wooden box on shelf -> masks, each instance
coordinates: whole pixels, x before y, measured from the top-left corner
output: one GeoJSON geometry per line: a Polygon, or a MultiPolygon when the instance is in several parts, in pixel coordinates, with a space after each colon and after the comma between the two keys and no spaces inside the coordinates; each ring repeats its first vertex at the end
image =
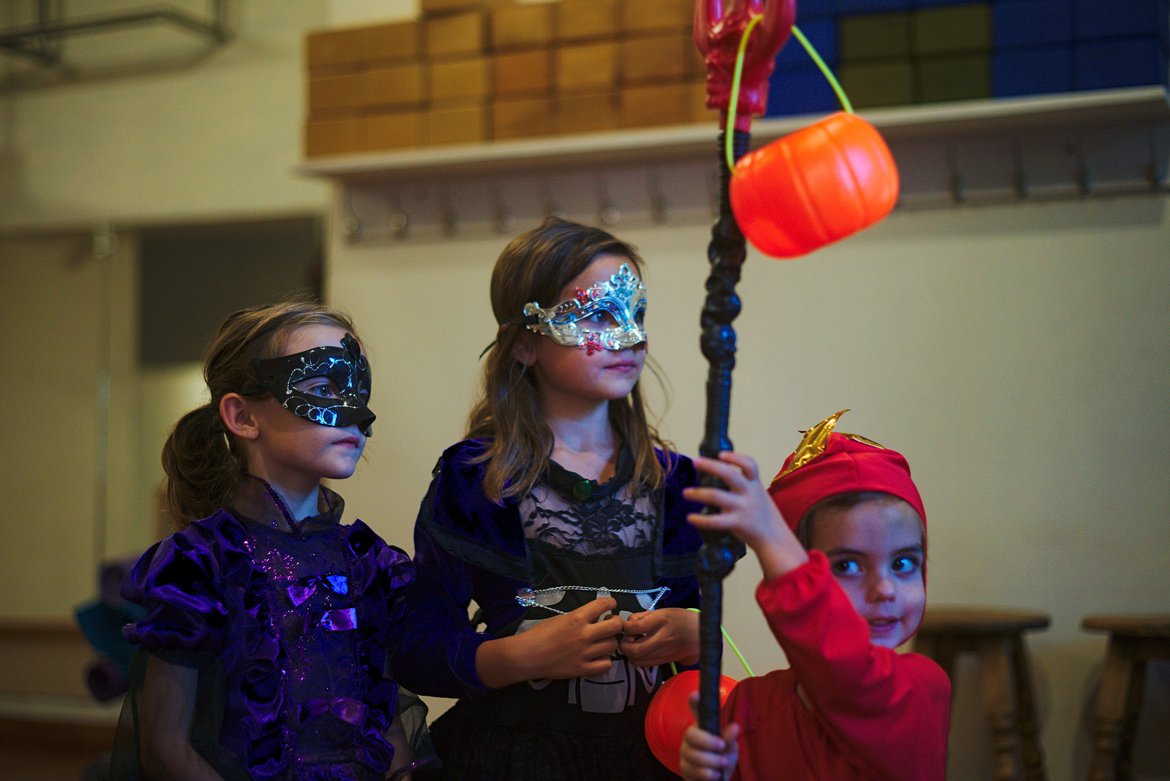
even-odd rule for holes
{"type": "Polygon", "coordinates": [[[568,44],[557,47],[554,51],[554,71],[556,92],[561,95],[567,95],[583,93],[595,93],[612,90],[616,86],[618,70],[617,66],[618,44],[611,42],[568,44]]]}
{"type": "Polygon", "coordinates": [[[470,10],[484,10],[501,4],[506,0],[420,0],[419,5],[422,15],[426,17],[470,10]]]}
{"type": "Polygon", "coordinates": [[[325,30],[308,33],[305,37],[305,63],[308,70],[313,73],[330,70],[353,70],[365,60],[364,44],[365,34],[363,27],[350,29],[325,30]]]}
{"type": "Polygon", "coordinates": [[[364,151],[366,147],[366,127],[365,118],[358,116],[332,119],[310,120],[304,124],[304,146],[305,156],[309,158],[349,154],[364,151]]]}
{"type": "Polygon", "coordinates": [[[372,25],[362,29],[362,43],[365,62],[397,62],[418,60],[422,53],[422,25],[415,19],[391,23],[372,25]]]}
{"type": "Polygon", "coordinates": [[[417,63],[390,65],[369,68],[365,73],[366,89],[366,105],[371,107],[396,108],[419,107],[426,103],[429,98],[429,68],[417,63]]]}
{"type": "Polygon", "coordinates": [[[521,98],[497,97],[490,106],[490,134],[492,139],[501,140],[542,137],[550,135],[553,130],[552,114],[554,109],[553,104],[548,98],[520,97],[521,98]]]}
{"type": "Polygon", "coordinates": [[[665,125],[685,124],[692,121],[689,102],[691,95],[690,85],[683,83],[631,86],[623,88],[620,93],[619,104],[620,125],[625,128],[636,128],[665,125]]]}
{"type": "Polygon", "coordinates": [[[687,95],[686,100],[687,122],[718,122],[718,112],[706,106],[707,90],[705,78],[699,77],[686,83],[685,88],[687,95]]]}
{"type": "Polygon", "coordinates": [[[690,31],[693,27],[694,3],[677,0],[623,0],[620,5],[620,32],[624,34],[636,34],[654,32],[690,31]]]}
{"type": "Polygon", "coordinates": [[[493,10],[490,15],[490,45],[493,50],[501,50],[547,46],[552,39],[554,27],[554,19],[557,3],[538,3],[536,4],[516,4],[504,5],[493,10]]]}
{"type": "Polygon", "coordinates": [[[495,54],[492,72],[493,90],[495,97],[513,97],[525,95],[542,95],[551,93],[553,85],[553,62],[552,51],[545,49],[534,49],[521,51],[495,54]]]}
{"type": "Polygon", "coordinates": [[[365,141],[365,149],[372,151],[385,151],[412,148],[422,145],[424,141],[423,113],[419,111],[388,111],[369,114],[366,118],[365,141]]]}
{"type": "Polygon", "coordinates": [[[436,61],[430,65],[430,99],[436,103],[469,98],[481,99],[488,96],[491,83],[490,77],[489,58],[482,56],[436,61]]]}
{"type": "Polygon", "coordinates": [[[594,93],[578,94],[560,98],[556,102],[556,108],[553,114],[553,131],[559,135],[567,135],[612,130],[620,126],[618,115],[618,94],[612,91],[594,93]]]}
{"type": "Polygon", "coordinates": [[[425,114],[424,135],[424,143],[429,146],[442,146],[456,144],[470,144],[486,141],[488,133],[486,107],[482,100],[454,102],[432,106],[425,114]]]}
{"type": "Polygon", "coordinates": [[[367,104],[367,75],[362,71],[314,77],[308,80],[308,107],[310,116],[320,116],[325,117],[342,113],[353,113],[361,110],[367,104]]]}
{"type": "Polygon", "coordinates": [[[653,35],[625,38],[620,43],[620,63],[621,79],[624,84],[643,84],[681,81],[698,68],[698,54],[690,37],[677,34],[657,34],[653,35]]]}
{"type": "Polygon", "coordinates": [[[554,19],[554,31],[553,40],[557,42],[591,40],[612,40],[617,37],[619,24],[618,5],[617,0],[560,0],[554,19]]]}
{"type": "Polygon", "coordinates": [[[443,16],[428,17],[423,21],[425,55],[432,60],[447,57],[462,57],[484,53],[486,40],[487,16],[483,10],[474,10],[443,16]]]}

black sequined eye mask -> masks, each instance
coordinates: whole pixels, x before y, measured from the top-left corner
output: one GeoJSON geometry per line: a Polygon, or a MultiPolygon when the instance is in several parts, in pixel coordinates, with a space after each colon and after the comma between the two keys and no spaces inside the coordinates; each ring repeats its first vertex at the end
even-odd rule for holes
{"type": "Polygon", "coordinates": [[[341,347],[323,346],[287,356],[254,360],[253,365],[259,384],[293,414],[317,424],[333,427],[356,425],[364,435],[370,436],[372,424],[376,417],[367,404],[371,386],[371,372],[366,358],[362,355],[358,341],[348,332],[341,341],[341,347]],[[321,385],[329,391],[320,396],[313,388],[301,389],[297,385],[316,378],[326,379],[330,383],[321,385]]]}

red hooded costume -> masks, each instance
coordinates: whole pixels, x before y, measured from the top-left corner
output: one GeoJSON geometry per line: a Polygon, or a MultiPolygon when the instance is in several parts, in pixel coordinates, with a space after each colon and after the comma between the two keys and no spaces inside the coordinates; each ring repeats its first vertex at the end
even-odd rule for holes
{"type": "MultiPolygon", "coordinates": [[[[928,658],[871,644],[869,629],[831,573],[825,554],[813,549],[807,564],[757,587],[757,601],[792,667],[739,682],[723,709],[724,723],[734,721],[742,727],[736,779],[803,781],[882,779],[902,781],[942,781],[945,775],[951,686],[944,672],[928,658]]],[[[769,488],[772,498],[793,530],[809,510],[823,500],[842,493],[877,491],[903,499],[916,510],[925,525],[925,511],[904,457],[862,438],[832,432],[840,412],[811,429],[769,488]]]]}

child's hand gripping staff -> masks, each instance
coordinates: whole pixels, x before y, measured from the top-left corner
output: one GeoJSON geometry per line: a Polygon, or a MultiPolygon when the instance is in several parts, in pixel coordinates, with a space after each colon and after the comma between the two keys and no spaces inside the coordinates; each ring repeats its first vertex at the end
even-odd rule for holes
{"type": "Polygon", "coordinates": [[[544,679],[567,679],[600,675],[609,670],[622,632],[623,620],[613,612],[618,604],[612,597],[601,597],[574,610],[540,622],[525,632],[481,644],[476,655],[477,670],[484,684],[492,688],[501,688],[527,680],[544,679]]]}
{"type": "Polygon", "coordinates": [[[760,482],[758,466],[751,457],[732,452],[720,453],[718,460],[702,458],[696,460],[696,467],[700,472],[719,478],[724,487],[699,487],[686,489],[686,498],[708,505],[713,511],[689,516],[688,521],[703,530],[727,532],[742,540],[758,557],[765,581],[796,569],[808,561],[808,555],[781,515],[760,482]]]}

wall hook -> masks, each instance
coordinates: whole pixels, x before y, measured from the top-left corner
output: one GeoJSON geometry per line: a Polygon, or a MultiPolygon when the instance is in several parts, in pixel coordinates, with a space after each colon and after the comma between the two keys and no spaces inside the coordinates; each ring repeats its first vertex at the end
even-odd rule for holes
{"type": "Polygon", "coordinates": [[[954,145],[949,142],[946,147],[947,179],[946,186],[952,200],[956,205],[964,203],[966,199],[964,179],[958,170],[954,145]]]}
{"type": "Polygon", "coordinates": [[[657,170],[650,169],[647,173],[647,181],[651,219],[658,224],[666,223],[668,219],[668,202],[665,194],[662,189],[661,178],[657,170]]]}
{"type": "Polygon", "coordinates": [[[105,260],[111,257],[117,249],[118,243],[118,236],[112,224],[108,221],[103,221],[94,226],[91,243],[91,255],[96,260],[105,260]]]}
{"type": "Polygon", "coordinates": [[[448,237],[453,237],[458,233],[459,227],[458,215],[452,203],[450,191],[445,188],[440,193],[440,223],[444,234],[448,237]]]}
{"type": "Polygon", "coordinates": [[[1162,167],[1158,152],[1155,133],[1151,131],[1148,137],[1148,144],[1149,156],[1148,161],[1144,168],[1145,170],[1145,178],[1149,185],[1149,188],[1153,191],[1157,191],[1161,189],[1165,176],[1165,172],[1162,167]]]}
{"type": "Polygon", "coordinates": [[[517,223],[515,216],[506,201],[500,188],[496,187],[493,191],[493,198],[495,202],[494,217],[494,226],[496,231],[501,234],[509,234],[513,232],[517,223]]]}
{"type": "Polygon", "coordinates": [[[388,224],[391,234],[397,239],[404,239],[408,237],[410,230],[410,219],[408,214],[402,205],[401,197],[396,193],[390,199],[390,210],[388,220],[388,224]]]}
{"type": "Polygon", "coordinates": [[[347,240],[354,241],[359,240],[362,235],[362,223],[354,207],[352,198],[350,194],[346,193],[339,206],[339,220],[342,233],[347,240]]]}
{"type": "Polygon", "coordinates": [[[1073,175],[1074,181],[1078,194],[1084,198],[1092,194],[1093,186],[1091,174],[1085,161],[1079,143],[1076,150],[1076,161],[1073,175]]]}
{"type": "Polygon", "coordinates": [[[610,227],[617,225],[622,220],[622,213],[614,204],[609,194],[606,180],[604,174],[598,174],[593,181],[598,205],[597,213],[599,222],[603,225],[610,227]]]}
{"type": "Polygon", "coordinates": [[[541,189],[544,206],[544,213],[546,218],[554,217],[564,219],[566,215],[564,211],[560,208],[553,196],[551,185],[546,180],[542,185],[541,189]]]}
{"type": "Polygon", "coordinates": [[[1030,194],[1030,184],[1026,173],[1024,169],[1019,139],[1013,137],[1011,146],[1012,156],[1012,186],[1017,198],[1023,200],[1028,198],[1030,194]]]}

